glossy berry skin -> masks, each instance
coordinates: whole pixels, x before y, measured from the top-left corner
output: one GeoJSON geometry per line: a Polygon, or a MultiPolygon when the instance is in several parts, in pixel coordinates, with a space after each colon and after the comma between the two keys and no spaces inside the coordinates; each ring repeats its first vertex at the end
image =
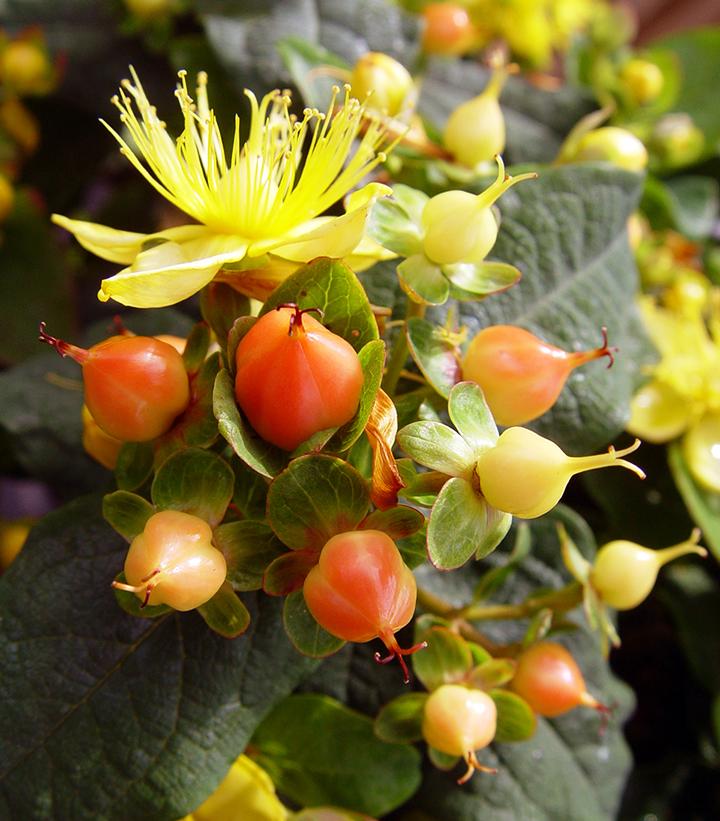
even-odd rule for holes
{"type": "Polygon", "coordinates": [[[423,8],[422,15],[424,26],[422,37],[422,47],[424,52],[428,54],[448,56],[457,56],[463,54],[472,44],[474,37],[474,28],[467,10],[461,5],[449,2],[435,2],[427,5],[423,8]]]}
{"type": "Polygon", "coordinates": [[[42,323],[40,339],[55,347],[62,356],[69,356],[82,365],[85,403],[96,424],[108,435],[124,442],[139,442],[152,440],[168,431],[176,418],[188,406],[190,399],[189,381],[182,357],[171,345],[152,337],[120,335],[111,337],[86,350],[48,336],[42,323]]]}
{"type": "Polygon", "coordinates": [[[332,537],[323,547],[318,562],[305,579],[303,593],[308,608],[315,619],[325,630],[346,641],[366,642],[379,637],[392,653],[388,659],[398,656],[407,678],[407,673],[402,656],[420,647],[401,651],[393,634],[408,623],[414,614],[417,592],[415,579],[411,571],[404,563],[400,553],[392,539],[385,533],[375,530],[361,530],[342,533],[332,537]]]}
{"type": "Polygon", "coordinates": [[[429,746],[448,755],[461,756],[468,762],[468,773],[457,783],[463,783],[470,778],[475,769],[486,769],[479,766],[474,752],[489,745],[496,734],[497,716],[496,705],[491,697],[483,690],[471,689],[455,684],[444,684],[432,692],[425,703],[422,724],[422,734],[429,746]]]}
{"type": "Polygon", "coordinates": [[[619,611],[635,608],[644,601],[653,589],[660,567],[678,557],[692,553],[702,556],[707,552],[696,544],[701,533],[695,530],[689,540],[675,546],[659,550],[650,549],[629,541],[621,540],[612,541],[602,546],[598,552],[590,574],[590,582],[603,602],[619,611]]]}
{"type": "Polygon", "coordinates": [[[414,90],[414,83],[411,75],[403,65],[393,58],[381,52],[368,52],[358,59],[351,74],[350,83],[354,96],[361,100],[368,98],[367,103],[372,109],[379,110],[392,117],[397,116],[407,104],[414,90]]]}
{"type": "Polygon", "coordinates": [[[477,461],[476,470],[481,492],[489,504],[497,509],[521,518],[535,518],[548,512],[558,503],[571,477],[577,473],[609,466],[622,466],[634,472],[643,479],[645,474],[631,463],[619,458],[635,450],[640,444],[639,440],[624,450],[616,451],[612,448],[606,453],[583,457],[571,457],[566,455],[558,445],[526,428],[520,427],[510,427],[501,434],[495,446],[483,452],[477,461]]]}
{"type": "Polygon", "coordinates": [[[252,426],[263,439],[289,452],[317,432],[342,425],[351,419],[357,410],[364,377],[358,356],[351,345],[305,312],[300,312],[294,307],[283,307],[263,315],[242,339],[236,351],[235,395],[239,406],[252,426]]]}
{"type": "Polygon", "coordinates": [[[164,604],[180,611],[188,611],[205,603],[217,592],[225,580],[227,570],[224,556],[212,543],[212,530],[205,521],[196,516],[178,511],[165,510],[157,513],[149,518],[142,533],[132,541],[125,562],[124,569],[127,585],[114,584],[121,589],[136,588],[132,591],[148,605],[164,604]]]}
{"type": "Polygon", "coordinates": [[[605,161],[623,169],[637,173],[643,172],[647,166],[648,160],[648,153],[642,141],[630,132],[624,129],[612,126],[608,126],[588,132],[578,140],[572,160],[576,162],[605,161]]]}
{"type": "Polygon", "coordinates": [[[510,686],[517,694],[523,698],[538,715],[549,717],[555,717],[563,714],[581,704],[597,707],[602,706],[587,693],[584,679],[578,666],[571,654],[562,645],[547,641],[542,641],[531,646],[519,656],[515,673],[510,686]]]}
{"type": "Polygon", "coordinates": [[[504,426],[521,425],[540,416],[553,406],[573,369],[594,359],[608,355],[612,359],[612,350],[605,344],[596,350],[569,353],[544,341],[523,328],[509,325],[497,325],[484,328],[472,339],[463,360],[463,378],[476,382],[482,389],[486,400],[497,423],[504,426]]]}

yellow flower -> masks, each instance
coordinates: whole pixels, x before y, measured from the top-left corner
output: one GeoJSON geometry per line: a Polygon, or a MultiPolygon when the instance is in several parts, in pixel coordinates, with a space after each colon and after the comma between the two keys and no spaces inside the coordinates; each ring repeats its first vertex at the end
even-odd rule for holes
{"type": "Polygon", "coordinates": [[[652,370],[652,378],[636,393],[631,403],[631,417],[626,429],[632,434],[652,443],[664,443],[683,435],[683,448],[688,466],[696,481],[711,491],[720,492],[720,304],[717,293],[712,296],[710,317],[707,323],[699,311],[683,311],[660,307],[649,297],[642,297],[640,305],[645,325],[660,354],[660,361],[652,370]]]}
{"type": "Polygon", "coordinates": [[[377,119],[368,118],[363,105],[351,96],[347,85],[341,102],[336,88],[327,113],[307,108],[299,119],[290,113],[290,93],[275,90],[258,102],[250,90],[245,92],[252,107],[248,140],[243,145],[240,140],[240,121],[236,118],[232,147],[227,151],[208,100],[206,74],[198,74],[197,102],[188,95],[185,72],[181,70],[176,94],[185,122],[179,138],[173,139],[148,99],[136,74],[131,68],[132,82],[126,80],[114,100],[134,147],[105,122],[121,146],[121,152],[162,196],[198,222],[147,235],[119,230],[54,214],[53,221],[72,232],[85,248],[107,260],[129,266],[102,282],[98,297],[104,301],[110,298],[133,307],[157,307],[173,304],[197,292],[222,271],[222,278],[247,295],[262,299],[295,267],[318,256],[348,257],[363,240],[366,217],[374,199],[391,191],[385,186],[373,182],[354,192],[344,216],[319,216],[349,192],[386,156],[380,151],[386,139],[384,129],[377,119]]]}

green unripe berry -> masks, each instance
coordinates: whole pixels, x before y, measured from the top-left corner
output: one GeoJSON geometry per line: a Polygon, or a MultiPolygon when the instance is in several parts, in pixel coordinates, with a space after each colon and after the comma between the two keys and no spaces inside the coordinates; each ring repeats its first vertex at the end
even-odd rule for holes
{"type": "Polygon", "coordinates": [[[495,446],[482,453],[475,467],[481,491],[488,503],[497,509],[521,518],[535,518],[551,510],[561,498],[569,480],[575,474],[589,470],[616,465],[628,468],[644,479],[644,473],[631,463],[619,458],[637,449],[639,440],[624,450],[616,451],[611,447],[608,453],[584,457],[569,457],[556,444],[526,428],[510,427],[501,434],[495,446]]]}
{"type": "Polygon", "coordinates": [[[618,610],[627,610],[638,606],[651,592],[656,580],[660,567],[678,557],[692,553],[702,556],[706,556],[706,551],[697,545],[700,534],[699,530],[695,530],[688,541],[660,550],[653,550],[629,541],[619,540],[609,542],[599,550],[590,574],[590,582],[604,603],[618,610]]]}
{"type": "Polygon", "coordinates": [[[720,493],[720,413],[707,413],[695,424],[689,428],[683,439],[682,446],[684,456],[693,478],[704,488],[713,493],[720,493]]]}
{"type": "Polygon", "coordinates": [[[628,97],[637,105],[645,105],[655,101],[662,91],[664,83],[662,71],[655,63],[639,58],[633,58],[624,65],[620,74],[620,81],[628,97]]]}
{"type": "Polygon", "coordinates": [[[356,62],[351,75],[350,82],[354,96],[361,100],[369,96],[368,104],[371,108],[380,110],[393,117],[399,114],[412,98],[414,89],[414,83],[411,75],[403,65],[388,55],[378,52],[368,52],[356,62]]]}
{"type": "Polygon", "coordinates": [[[568,161],[580,162],[593,161],[606,161],[626,170],[638,173],[643,171],[646,167],[648,162],[648,154],[643,142],[630,132],[624,129],[612,126],[608,126],[590,131],[583,135],[577,142],[572,157],[567,157],[568,161]]]}

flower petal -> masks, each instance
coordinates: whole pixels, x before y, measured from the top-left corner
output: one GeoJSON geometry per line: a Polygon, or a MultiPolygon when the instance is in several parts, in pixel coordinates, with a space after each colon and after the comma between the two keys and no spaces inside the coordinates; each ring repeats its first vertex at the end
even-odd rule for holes
{"type": "Polygon", "coordinates": [[[121,264],[130,264],[141,249],[147,235],[139,233],[116,230],[96,223],[70,219],[58,214],[53,214],[51,219],[56,224],[73,234],[80,244],[87,250],[106,260],[121,264]]]}
{"type": "Polygon", "coordinates": [[[653,380],[640,388],[631,401],[630,408],[630,419],[626,426],[628,432],[648,442],[659,444],[670,441],[685,431],[693,417],[692,403],[688,402],[686,398],[678,394],[672,387],[661,381],[653,380]]]}
{"type": "Polygon", "coordinates": [[[102,282],[98,298],[103,302],[111,298],[128,306],[146,308],[172,305],[194,294],[211,281],[224,263],[243,258],[248,244],[238,236],[207,234],[205,236],[180,245],[174,242],[165,242],[138,254],[132,266],[102,282]]]}

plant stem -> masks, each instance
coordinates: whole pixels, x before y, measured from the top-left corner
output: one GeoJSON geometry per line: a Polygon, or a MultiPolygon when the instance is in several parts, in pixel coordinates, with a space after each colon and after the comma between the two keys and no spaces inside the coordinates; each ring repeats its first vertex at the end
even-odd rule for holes
{"type": "Polygon", "coordinates": [[[564,587],[539,596],[533,596],[518,604],[471,604],[455,612],[456,616],[470,620],[506,620],[530,618],[542,609],[551,609],[556,612],[565,612],[572,609],[581,603],[583,595],[582,587],[578,582],[574,581],[564,587]]]}
{"type": "MultiPolygon", "coordinates": [[[[391,397],[395,395],[396,388],[408,356],[409,351],[405,327],[403,327],[397,336],[388,362],[386,372],[382,384],[383,390],[391,397]]],[[[406,312],[406,319],[424,316],[426,308],[425,304],[419,304],[408,298],[406,312]]]]}

